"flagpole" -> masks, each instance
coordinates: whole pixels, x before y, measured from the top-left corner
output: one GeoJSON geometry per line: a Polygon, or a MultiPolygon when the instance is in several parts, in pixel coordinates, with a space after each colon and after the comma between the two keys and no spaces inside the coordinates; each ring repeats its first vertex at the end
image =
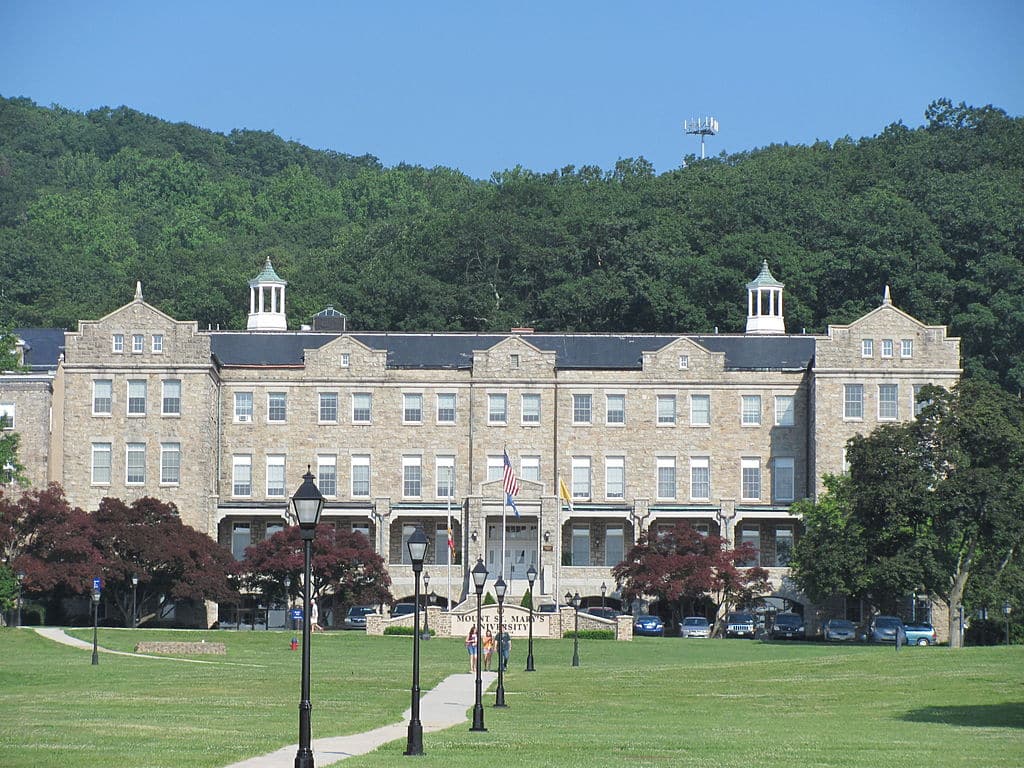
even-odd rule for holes
{"type": "Polygon", "coordinates": [[[504,581],[505,573],[506,543],[506,515],[508,495],[503,493],[502,518],[501,556],[501,577],[504,581]]]}
{"type": "MultiPolygon", "coordinates": [[[[453,535],[451,517],[451,504],[452,498],[450,485],[450,493],[447,499],[447,526],[446,530],[448,538],[447,555],[447,576],[446,599],[446,610],[451,611],[451,577],[452,555],[453,555],[451,543],[453,535]]],[[[454,482],[454,471],[451,478],[454,482]]]]}

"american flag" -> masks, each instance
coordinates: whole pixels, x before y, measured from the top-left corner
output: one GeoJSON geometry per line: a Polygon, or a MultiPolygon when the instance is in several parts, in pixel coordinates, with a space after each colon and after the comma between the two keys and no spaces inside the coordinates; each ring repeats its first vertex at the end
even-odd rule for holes
{"type": "Polygon", "coordinates": [[[507,503],[511,505],[516,515],[520,516],[513,497],[517,495],[520,488],[519,483],[516,477],[509,457],[506,450],[503,454],[504,461],[503,484],[504,491],[506,495],[507,503]]]}

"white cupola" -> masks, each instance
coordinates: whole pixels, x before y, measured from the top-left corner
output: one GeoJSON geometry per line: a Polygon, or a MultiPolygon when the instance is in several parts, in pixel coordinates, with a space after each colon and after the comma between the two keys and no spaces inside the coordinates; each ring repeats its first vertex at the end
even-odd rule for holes
{"type": "Polygon", "coordinates": [[[285,310],[285,288],[287,283],[276,274],[268,257],[261,273],[249,281],[250,293],[250,306],[247,326],[247,330],[264,331],[287,330],[285,310]]]}
{"type": "Polygon", "coordinates": [[[769,270],[767,260],[764,259],[760,274],[746,286],[748,293],[748,315],[745,333],[753,335],[784,334],[786,329],[783,314],[783,283],[776,280],[769,270]]]}

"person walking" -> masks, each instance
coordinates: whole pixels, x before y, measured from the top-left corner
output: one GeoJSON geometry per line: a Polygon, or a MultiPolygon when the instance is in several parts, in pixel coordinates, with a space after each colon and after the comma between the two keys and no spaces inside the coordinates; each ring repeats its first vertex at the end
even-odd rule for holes
{"type": "Polygon", "coordinates": [[[507,666],[511,650],[511,636],[507,630],[503,630],[500,634],[498,640],[499,659],[500,667],[503,672],[507,670],[507,666]]]}
{"type": "Polygon", "coordinates": [[[310,625],[311,632],[316,632],[323,631],[318,622],[319,620],[319,615],[318,606],[316,600],[311,600],[310,617],[311,627],[310,625]]]}
{"type": "Polygon", "coordinates": [[[492,657],[494,649],[494,638],[490,629],[488,629],[485,634],[483,640],[483,670],[490,671],[492,657]]]}
{"type": "Polygon", "coordinates": [[[476,627],[471,625],[471,627],[465,641],[470,663],[470,673],[473,674],[476,672],[477,655],[477,648],[476,627]]]}

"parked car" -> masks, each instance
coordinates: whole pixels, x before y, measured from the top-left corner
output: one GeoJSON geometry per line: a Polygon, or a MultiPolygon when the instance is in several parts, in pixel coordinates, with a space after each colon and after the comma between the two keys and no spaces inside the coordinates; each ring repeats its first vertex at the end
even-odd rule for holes
{"type": "Polygon", "coordinates": [[[773,625],[770,632],[770,639],[775,640],[779,639],[802,640],[806,638],[805,625],[803,617],[795,613],[779,613],[775,616],[773,625]]]}
{"type": "Polygon", "coordinates": [[[851,621],[844,619],[837,619],[833,618],[826,621],[823,627],[823,639],[827,642],[854,642],[857,638],[857,632],[856,625],[851,621]]]}
{"type": "Polygon", "coordinates": [[[756,631],[756,622],[754,616],[748,613],[734,612],[728,614],[725,626],[725,634],[726,638],[754,638],[756,631]]]}
{"type": "Polygon", "coordinates": [[[685,617],[680,625],[679,636],[685,638],[699,638],[706,639],[710,637],[711,628],[708,621],[705,617],[685,617]]]}
{"type": "Polygon", "coordinates": [[[922,646],[934,645],[937,644],[937,635],[933,626],[927,622],[917,622],[904,625],[905,634],[907,643],[922,646]]]}
{"type": "Polygon", "coordinates": [[[640,615],[635,618],[633,625],[633,629],[634,635],[655,636],[664,636],[664,623],[660,617],[652,615],[640,615]]]}
{"type": "Polygon", "coordinates": [[[559,608],[557,605],[549,603],[538,605],[537,612],[542,613],[557,613],[559,608]]]}
{"type": "Polygon", "coordinates": [[[599,607],[591,607],[586,609],[586,612],[594,616],[606,619],[613,620],[618,616],[621,615],[621,612],[611,608],[597,606],[599,607]]]}
{"type": "Polygon", "coordinates": [[[885,642],[906,644],[907,640],[906,632],[901,619],[897,617],[880,615],[873,618],[869,624],[867,631],[867,641],[871,643],[878,643],[885,642]]]}
{"type": "Polygon", "coordinates": [[[416,607],[414,603],[396,603],[389,613],[392,618],[400,616],[413,614],[416,607]]]}
{"type": "Polygon", "coordinates": [[[376,612],[376,606],[362,605],[353,605],[348,610],[341,626],[345,629],[366,629],[366,615],[376,612]]]}

